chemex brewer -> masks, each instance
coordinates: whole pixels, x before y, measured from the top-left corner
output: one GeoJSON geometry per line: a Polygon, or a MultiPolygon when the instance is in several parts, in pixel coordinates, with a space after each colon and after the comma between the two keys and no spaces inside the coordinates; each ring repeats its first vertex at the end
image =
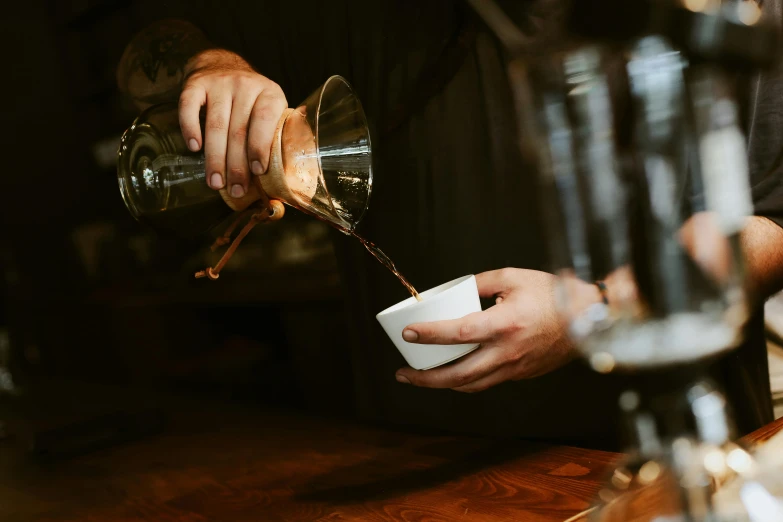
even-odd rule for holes
{"type": "Polygon", "coordinates": [[[253,175],[248,192],[241,198],[230,198],[225,188],[215,192],[207,186],[204,153],[189,151],[180,129],[176,103],[153,106],[140,115],[123,135],[118,153],[118,180],[122,196],[127,208],[136,219],[157,229],[184,235],[201,234],[221,224],[234,214],[234,218],[212,249],[232,243],[218,264],[196,274],[214,280],[243,239],[257,223],[278,221],[284,214],[284,203],[321,220],[345,233],[356,237],[374,257],[391,271],[414,297],[419,298],[418,292],[399,272],[391,259],[372,243],[358,235],[355,230],[368,208],[373,178],[371,140],[366,118],[360,101],[347,81],[339,76],[332,76],[296,108],[284,111],[273,137],[269,168],[264,175],[253,175]],[[248,222],[232,242],[230,236],[244,219],[248,222]]]}

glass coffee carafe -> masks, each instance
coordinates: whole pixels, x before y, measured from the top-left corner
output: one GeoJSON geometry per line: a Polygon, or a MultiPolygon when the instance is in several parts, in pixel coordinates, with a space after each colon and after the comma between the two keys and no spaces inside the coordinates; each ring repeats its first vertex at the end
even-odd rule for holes
{"type": "MultiPolygon", "coordinates": [[[[203,152],[191,152],[186,145],[180,129],[176,104],[154,106],[145,111],[123,135],[119,150],[118,177],[121,194],[128,209],[135,218],[159,230],[184,235],[196,235],[206,232],[225,221],[234,213],[269,205],[268,201],[280,201],[322,220],[345,232],[351,232],[361,220],[368,206],[372,187],[372,159],[370,135],[362,106],[348,82],[340,76],[332,76],[296,108],[286,110],[278,124],[273,140],[269,170],[261,176],[251,176],[250,191],[241,199],[232,199],[225,190],[215,191],[207,186],[203,152]]],[[[282,207],[273,204],[270,209],[278,208],[276,219],[282,216],[282,207]]]]}
{"type": "Polygon", "coordinates": [[[223,235],[217,238],[212,249],[232,243],[215,267],[198,272],[196,276],[215,280],[242,240],[257,223],[277,221],[284,215],[284,203],[312,216],[357,239],[371,255],[392,272],[406,289],[419,300],[418,292],[397,269],[391,259],[372,242],[360,236],[355,230],[367,210],[372,189],[373,171],[370,133],[362,105],[347,81],[339,76],[332,76],[296,108],[286,110],[279,121],[273,137],[267,173],[252,176],[249,192],[241,198],[231,198],[224,189],[216,191],[207,187],[204,152],[190,152],[181,133],[176,104],[153,106],[143,113],[123,135],[119,151],[118,178],[121,194],[128,209],[134,217],[159,231],[188,236],[200,235],[232,219],[231,223],[225,224],[223,235]],[[247,218],[247,223],[231,242],[231,236],[239,224],[247,218]]]}

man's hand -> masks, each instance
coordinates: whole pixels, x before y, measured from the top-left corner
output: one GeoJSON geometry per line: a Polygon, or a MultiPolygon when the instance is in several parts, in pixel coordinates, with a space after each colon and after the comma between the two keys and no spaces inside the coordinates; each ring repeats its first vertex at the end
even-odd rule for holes
{"type": "Polygon", "coordinates": [[[185,79],[179,101],[179,117],[184,139],[191,151],[197,151],[204,147],[208,182],[210,187],[217,190],[227,186],[229,194],[234,198],[241,198],[248,190],[251,171],[258,176],[266,172],[274,133],[278,122],[288,104],[282,90],[276,83],[257,73],[239,55],[223,50],[207,50],[190,59],[185,68],[185,79]],[[204,144],[199,115],[202,107],[206,107],[204,144]]]}
{"type": "MultiPolygon", "coordinates": [[[[427,344],[458,344],[481,343],[480,348],[451,364],[424,372],[404,367],[397,372],[397,381],[423,387],[452,389],[464,392],[479,392],[506,381],[536,377],[554,370],[571,360],[576,354],[567,337],[564,323],[555,306],[554,292],[557,276],[541,272],[510,268],[476,275],[481,297],[496,297],[496,306],[458,320],[409,325],[402,335],[409,342],[421,344],[421,350],[427,350],[427,344]]],[[[783,288],[783,229],[765,218],[751,217],[742,233],[742,245],[746,255],[749,283],[756,292],[765,297],[783,288]]],[[[686,248],[703,269],[720,281],[726,277],[729,268],[725,241],[707,215],[698,215],[684,227],[681,237],[686,248]],[[697,227],[701,235],[693,234],[697,227]]],[[[597,287],[573,277],[564,276],[571,316],[602,300],[597,287]]],[[[633,276],[625,266],[606,278],[610,303],[638,303],[633,276]]]]}
{"type": "Polygon", "coordinates": [[[232,52],[216,49],[199,29],[187,22],[178,20],[162,20],[141,31],[127,46],[117,70],[118,87],[142,110],[154,104],[176,101],[179,96],[179,115],[183,136],[190,149],[195,152],[204,148],[208,183],[214,190],[225,188],[232,197],[241,198],[248,190],[251,171],[258,175],[265,173],[268,166],[272,140],[278,122],[287,105],[285,95],[277,84],[254,71],[246,61],[232,52]],[[206,107],[206,118],[203,141],[200,118],[201,107],[206,107]]]}
{"type": "MultiPolygon", "coordinates": [[[[411,325],[404,330],[403,336],[407,341],[422,344],[421,349],[426,350],[426,344],[458,344],[481,343],[480,348],[452,364],[426,371],[416,371],[409,367],[397,371],[397,381],[423,387],[448,388],[463,392],[478,392],[509,380],[518,380],[539,376],[554,370],[570,361],[575,354],[565,331],[564,324],[556,310],[554,293],[557,276],[542,272],[509,268],[476,275],[480,295],[485,298],[495,297],[496,305],[485,311],[469,315],[463,319],[411,325]]],[[[600,292],[592,285],[581,283],[585,300],[600,301],[600,292]]]]}

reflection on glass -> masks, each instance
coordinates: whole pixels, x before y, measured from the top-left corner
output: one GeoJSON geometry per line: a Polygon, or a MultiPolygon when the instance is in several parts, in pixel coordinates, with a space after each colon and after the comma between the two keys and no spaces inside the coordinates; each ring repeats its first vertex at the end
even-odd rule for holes
{"type": "Polygon", "coordinates": [[[359,100],[345,80],[336,76],[331,78],[288,117],[282,132],[283,166],[287,179],[297,180],[288,184],[300,188],[293,191],[291,205],[330,222],[342,229],[353,230],[361,220],[368,206],[372,185],[372,168],[371,145],[367,122],[359,100]]]}
{"type": "Polygon", "coordinates": [[[196,235],[205,232],[234,212],[223,201],[218,192],[207,187],[203,154],[190,152],[185,144],[180,130],[176,104],[167,104],[153,107],[144,112],[123,135],[119,150],[118,177],[120,191],[127,208],[134,217],[162,232],[170,232],[185,236],[196,235]]]}

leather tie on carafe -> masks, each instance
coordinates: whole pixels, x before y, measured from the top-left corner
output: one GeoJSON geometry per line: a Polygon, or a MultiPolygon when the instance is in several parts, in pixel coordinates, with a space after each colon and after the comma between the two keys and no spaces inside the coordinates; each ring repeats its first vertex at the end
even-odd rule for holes
{"type": "Polygon", "coordinates": [[[268,169],[264,174],[252,176],[247,192],[242,198],[232,198],[227,191],[227,186],[219,190],[221,197],[228,206],[238,213],[224,232],[214,243],[211,248],[213,252],[231,242],[230,246],[216,265],[196,273],[195,278],[202,278],[206,277],[212,280],[218,279],[220,272],[229,261],[243,240],[257,224],[277,221],[283,217],[285,209],[282,203],[275,199],[270,200],[267,189],[274,195],[286,192],[280,188],[285,186],[282,156],[282,130],[285,123],[294,110],[289,108],[285,110],[278,123],[273,138],[268,169]],[[250,214],[250,219],[232,242],[231,235],[236,228],[250,214]]]}

